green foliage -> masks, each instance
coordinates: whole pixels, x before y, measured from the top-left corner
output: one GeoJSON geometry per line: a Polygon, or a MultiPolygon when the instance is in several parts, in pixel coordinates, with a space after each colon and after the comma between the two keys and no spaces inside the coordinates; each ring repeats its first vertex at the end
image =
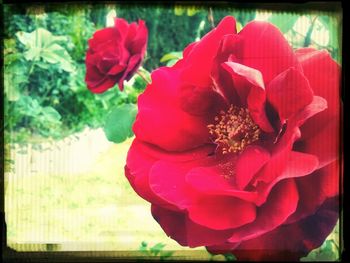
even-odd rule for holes
{"type": "Polygon", "coordinates": [[[171,66],[177,62],[178,60],[182,58],[182,52],[176,52],[174,51],[164,55],[160,60],[160,62],[167,62],[166,64],[167,66],[171,66]]]}
{"type": "Polygon", "coordinates": [[[334,241],[332,240],[326,240],[322,246],[318,249],[316,249],[309,253],[307,257],[304,257],[299,260],[301,261],[334,261],[332,262],[340,260],[339,259],[339,253],[338,248],[334,241]]]}
{"type": "Polygon", "coordinates": [[[194,6],[189,6],[185,7],[183,6],[179,6],[175,5],[174,10],[174,14],[178,16],[181,16],[185,14],[188,16],[192,16],[201,11],[200,9],[194,6]]]}
{"type": "Polygon", "coordinates": [[[300,261],[339,261],[340,259],[340,252],[341,248],[339,245],[339,239],[341,238],[339,234],[339,219],[338,221],[332,232],[320,247],[313,250],[305,257],[301,258],[300,261]]]}
{"type": "Polygon", "coordinates": [[[20,61],[19,57],[17,57],[14,61],[7,65],[4,70],[4,93],[9,101],[17,101],[20,97],[20,87],[28,82],[28,78],[27,78],[26,74],[22,74],[26,71],[25,65],[23,65],[20,61]]]}
{"type": "Polygon", "coordinates": [[[90,12],[89,8],[73,7],[65,8],[61,6],[55,9],[45,8],[51,12],[39,14],[32,13],[31,7],[26,8],[19,6],[6,6],[5,32],[6,38],[4,42],[4,85],[5,127],[10,141],[24,142],[36,135],[47,137],[60,138],[81,130],[86,126],[99,127],[103,125],[107,112],[115,105],[126,102],[136,103],[136,94],[123,95],[116,89],[112,89],[105,94],[93,94],[87,89],[85,81],[85,54],[87,47],[87,41],[96,29],[89,17],[90,12]]]}
{"type": "Polygon", "coordinates": [[[165,251],[163,250],[166,245],[162,243],[158,243],[151,247],[148,247],[148,243],[144,241],[143,241],[140,246],[139,249],[142,253],[149,257],[159,257],[160,260],[163,260],[168,258],[172,256],[174,252],[172,251],[165,251]]]}
{"type": "Polygon", "coordinates": [[[338,61],[338,63],[341,63],[341,52],[339,44],[341,39],[341,30],[340,26],[339,19],[333,16],[322,15],[318,17],[318,18],[322,24],[329,32],[329,40],[327,49],[328,49],[334,59],[338,61]]]}
{"type": "MultiPolygon", "coordinates": [[[[11,140],[24,141],[34,135],[58,138],[81,130],[85,127],[100,127],[105,124],[107,113],[114,107],[118,107],[123,104],[135,104],[138,96],[145,88],[147,82],[151,82],[149,72],[162,65],[171,66],[182,57],[181,51],[190,43],[197,40],[212,29],[224,16],[232,15],[236,18],[238,30],[255,17],[255,10],[239,9],[228,7],[220,8],[205,6],[179,5],[144,5],[117,3],[119,4],[80,5],[67,4],[34,6],[26,5],[4,5],[4,60],[5,128],[11,132],[11,140]],[[87,89],[85,81],[85,56],[88,45],[88,40],[96,30],[106,26],[106,15],[115,9],[117,16],[130,22],[145,19],[149,32],[147,55],[140,70],[141,76],[135,75],[130,81],[125,83],[125,89],[122,93],[115,87],[101,94],[93,94],[87,89]]],[[[337,26],[338,20],[331,16],[321,14],[317,19],[330,33],[330,40],[327,48],[336,59],[340,60],[339,40],[337,26]]],[[[298,15],[287,14],[273,14],[269,19],[284,32],[292,34],[290,39],[294,39],[293,27],[298,15]]],[[[301,39],[298,43],[302,45],[305,41],[301,39]]],[[[119,138],[128,137],[124,135],[119,138]]]]}
{"type": "Polygon", "coordinates": [[[224,258],[225,256],[226,261],[236,261],[237,259],[233,254],[229,253],[228,254],[224,254],[224,258]]]}
{"type": "Polygon", "coordinates": [[[282,32],[283,33],[285,33],[292,29],[294,25],[299,17],[299,15],[298,14],[286,13],[274,13],[276,14],[272,14],[269,18],[268,21],[278,27],[282,32]]]}
{"type": "Polygon", "coordinates": [[[113,142],[118,143],[122,142],[133,135],[132,129],[132,125],[135,119],[137,111],[137,108],[135,104],[123,104],[112,109],[106,118],[106,123],[104,127],[104,131],[106,135],[107,139],[113,142]]]}
{"type": "MultiPolygon", "coordinates": [[[[20,42],[25,46],[26,50],[23,55],[26,60],[31,61],[40,61],[41,58],[45,62],[52,64],[59,64],[60,68],[65,71],[69,72],[73,72],[74,68],[72,64],[72,60],[65,48],[57,43],[67,41],[67,38],[63,36],[54,36],[48,31],[42,28],[39,28],[31,33],[21,32],[17,32],[16,35],[20,42]]],[[[38,64],[38,66],[44,65],[44,69],[49,68],[44,64],[38,64]]]]}

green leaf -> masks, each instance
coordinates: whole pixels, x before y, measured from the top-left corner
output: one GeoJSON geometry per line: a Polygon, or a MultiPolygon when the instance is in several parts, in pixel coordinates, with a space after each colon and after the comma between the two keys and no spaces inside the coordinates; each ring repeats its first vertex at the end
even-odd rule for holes
{"type": "Polygon", "coordinates": [[[58,44],[63,41],[67,41],[67,37],[63,36],[55,36],[45,29],[39,28],[31,33],[21,32],[17,32],[16,35],[19,41],[25,46],[27,50],[24,54],[25,58],[30,61],[40,61],[41,58],[45,62],[52,64],[59,64],[63,70],[69,72],[73,72],[75,69],[72,63],[72,60],[65,48],[58,44]]]}
{"type": "Polygon", "coordinates": [[[28,51],[27,50],[24,54],[25,59],[29,61],[38,61],[40,60],[41,50],[42,49],[35,47],[30,48],[28,51]]]}
{"type": "Polygon", "coordinates": [[[227,253],[229,254],[224,254],[224,256],[227,262],[228,261],[236,261],[237,259],[233,254],[227,253]]]}
{"type": "Polygon", "coordinates": [[[34,36],[30,33],[20,31],[16,33],[16,36],[21,43],[27,48],[30,48],[35,46],[35,40],[34,36]]]}
{"type": "Polygon", "coordinates": [[[50,68],[50,65],[41,61],[39,61],[35,63],[35,65],[41,68],[46,70],[50,68]]]}
{"type": "Polygon", "coordinates": [[[159,254],[166,245],[162,243],[159,243],[155,244],[151,249],[150,247],[150,252],[156,256],[159,254]]]}
{"type": "Polygon", "coordinates": [[[42,109],[37,100],[37,99],[31,97],[26,95],[27,96],[21,96],[19,100],[18,101],[18,111],[25,116],[30,116],[35,117],[40,115],[42,109]]]}
{"type": "Polygon", "coordinates": [[[53,107],[47,106],[42,109],[42,112],[45,118],[48,122],[56,123],[60,122],[61,116],[53,107]]]}
{"type": "Polygon", "coordinates": [[[178,52],[174,51],[175,52],[171,52],[164,55],[160,60],[160,62],[165,62],[171,60],[175,60],[173,59],[177,60],[182,58],[182,52],[178,52]]]}
{"type": "Polygon", "coordinates": [[[236,22],[236,28],[237,32],[240,32],[241,31],[243,27],[241,23],[240,22],[236,22]]]}
{"type": "Polygon", "coordinates": [[[107,116],[105,125],[104,130],[106,136],[108,140],[117,143],[123,142],[125,140],[129,137],[133,136],[132,125],[135,119],[137,111],[137,108],[135,104],[124,104],[114,108],[107,116]]]}
{"type": "Polygon", "coordinates": [[[288,32],[289,30],[293,28],[294,25],[299,17],[299,16],[295,14],[281,13],[274,13],[276,14],[272,14],[269,18],[268,21],[276,26],[284,33],[288,32]]]}
{"type": "Polygon", "coordinates": [[[335,243],[333,239],[329,239],[328,240],[329,236],[325,242],[324,242],[322,246],[311,251],[307,256],[300,259],[300,261],[335,261],[339,260],[339,250],[335,243]]]}
{"type": "Polygon", "coordinates": [[[53,64],[59,63],[61,65],[62,69],[68,72],[73,72],[75,69],[73,65],[72,64],[71,59],[68,53],[64,48],[57,44],[53,44],[53,45],[43,50],[42,51],[41,56],[43,60],[53,64]]]}
{"type": "Polygon", "coordinates": [[[35,47],[33,46],[44,48],[49,46],[53,44],[54,43],[60,43],[66,41],[67,41],[67,37],[63,36],[56,36],[52,35],[49,31],[43,28],[39,28],[30,33],[24,32],[21,31],[16,33],[16,35],[20,42],[27,47],[35,47]]]}

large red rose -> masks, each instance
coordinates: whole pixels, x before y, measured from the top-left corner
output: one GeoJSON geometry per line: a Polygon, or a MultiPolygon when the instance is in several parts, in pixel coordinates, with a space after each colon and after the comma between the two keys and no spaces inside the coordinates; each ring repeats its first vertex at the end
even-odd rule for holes
{"type": "Polygon", "coordinates": [[[85,80],[89,89],[95,93],[101,93],[112,87],[118,82],[119,90],[123,90],[123,80],[129,80],[138,69],[144,57],[146,50],[148,35],[148,30],[143,20],[139,20],[138,24],[134,22],[129,24],[124,19],[116,18],[114,27],[109,27],[96,31],[93,36],[88,42],[89,47],[86,56],[86,76],[85,80]]]}
{"type": "Polygon", "coordinates": [[[339,175],[339,134],[340,112],[339,85],[340,69],[327,52],[304,48],[294,52],[279,30],[270,23],[252,21],[237,34],[234,17],[225,17],[218,26],[197,42],[191,44],[184,50],[182,59],[172,67],[162,67],[152,72],[152,81],[138,100],[138,114],[133,127],[136,137],[128,153],[125,173],[132,186],[140,196],[152,203],[152,214],[166,234],[182,245],[191,247],[204,246],[212,253],[233,253],[239,260],[294,260],[306,255],[309,251],[321,245],[335,225],[338,217],[339,175]]]}

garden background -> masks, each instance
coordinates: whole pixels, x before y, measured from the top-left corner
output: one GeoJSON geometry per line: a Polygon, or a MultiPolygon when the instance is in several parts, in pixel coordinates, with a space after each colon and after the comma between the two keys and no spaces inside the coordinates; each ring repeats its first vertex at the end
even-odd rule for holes
{"type": "MultiPolygon", "coordinates": [[[[150,213],[150,205],[133,191],[124,175],[125,158],[133,136],[131,126],[135,117],[137,96],[145,89],[145,81],[137,74],[126,84],[123,93],[116,86],[102,94],[93,94],[87,88],[85,82],[85,56],[88,40],[96,30],[113,25],[113,17],[118,16],[130,22],[140,19],[145,21],[149,31],[147,54],[142,67],[143,76],[148,79],[150,72],[160,66],[171,65],[182,56],[181,51],[190,43],[197,40],[214,27],[224,16],[232,15],[236,18],[238,30],[252,20],[267,20],[279,27],[294,48],[312,46],[318,49],[327,49],[335,60],[341,64],[341,16],[339,12],[310,11],[288,13],[259,9],[240,9],[226,6],[220,7],[198,6],[102,4],[96,5],[88,4],[12,5],[6,4],[4,8],[4,86],[5,184],[5,206],[8,246],[18,251],[81,251],[102,250],[137,251],[146,256],[159,256],[163,259],[181,257],[187,251],[200,251],[192,258],[227,260],[234,259],[229,256],[212,256],[203,248],[190,249],[182,247],[165,235],[150,213]]],[[[339,223],[321,248],[311,252],[304,260],[335,259],[339,258],[339,223]]]]}

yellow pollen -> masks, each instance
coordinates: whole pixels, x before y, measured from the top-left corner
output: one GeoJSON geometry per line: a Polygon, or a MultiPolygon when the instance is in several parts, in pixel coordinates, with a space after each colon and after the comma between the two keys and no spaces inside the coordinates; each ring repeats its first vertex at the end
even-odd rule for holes
{"type": "Polygon", "coordinates": [[[248,109],[235,106],[231,105],[227,111],[221,111],[218,116],[214,117],[215,122],[214,124],[210,124],[207,126],[214,142],[218,145],[218,147],[222,152],[224,154],[241,152],[246,146],[258,140],[261,132],[259,128],[254,122],[251,117],[248,109]]]}

